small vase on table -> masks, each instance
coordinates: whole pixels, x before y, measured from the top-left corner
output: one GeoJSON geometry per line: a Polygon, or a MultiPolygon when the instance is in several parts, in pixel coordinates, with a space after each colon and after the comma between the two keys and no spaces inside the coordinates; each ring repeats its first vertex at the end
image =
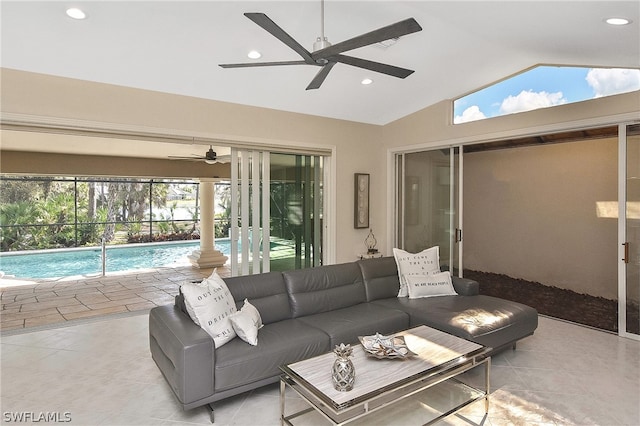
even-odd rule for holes
{"type": "Polygon", "coordinates": [[[348,391],[352,390],[355,382],[355,368],[349,357],[352,353],[352,349],[350,345],[345,345],[343,343],[335,347],[334,352],[337,357],[334,362],[332,369],[332,376],[334,388],[339,391],[348,391]]]}

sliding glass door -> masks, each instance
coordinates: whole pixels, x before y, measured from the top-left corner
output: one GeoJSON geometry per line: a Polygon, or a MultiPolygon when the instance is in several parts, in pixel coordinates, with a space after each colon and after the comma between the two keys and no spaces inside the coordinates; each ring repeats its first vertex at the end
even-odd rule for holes
{"type": "Polygon", "coordinates": [[[322,194],[323,182],[323,162],[321,156],[282,154],[272,153],[271,158],[271,189],[270,193],[271,211],[271,233],[272,238],[271,265],[272,270],[287,270],[318,266],[322,263],[322,236],[323,198],[322,194]]]}
{"type": "Polygon", "coordinates": [[[231,268],[233,276],[254,274],[276,270],[288,270],[321,265],[322,261],[323,156],[273,153],[266,151],[232,149],[231,198],[231,268]]]}
{"type": "Polygon", "coordinates": [[[622,253],[621,260],[619,302],[619,329],[622,336],[640,339],[640,125],[620,126],[620,163],[621,167],[620,208],[620,233],[622,237],[621,249],[622,253]]]}
{"type": "Polygon", "coordinates": [[[601,323],[623,336],[640,340],[640,123],[585,130],[587,134],[577,141],[575,132],[477,144],[464,147],[395,154],[396,211],[394,245],[411,252],[417,252],[436,245],[440,247],[441,267],[449,266],[454,274],[462,275],[462,226],[463,189],[461,179],[464,168],[467,182],[467,210],[472,212],[467,219],[467,267],[473,270],[491,272],[610,300],[616,299],[616,280],[618,310],[617,327],[614,310],[601,323]],[[587,272],[588,278],[573,282],[565,280],[567,265],[583,273],[594,267],[595,273],[587,272]],[[531,248],[547,244],[548,249],[537,252],[531,248]],[[546,137],[556,143],[540,143],[546,137]],[[517,260],[524,257],[532,261],[521,263],[517,260]],[[543,267],[531,268],[533,262],[543,267]],[[616,136],[618,161],[616,165],[616,136]]]}
{"type": "Polygon", "coordinates": [[[441,266],[449,268],[457,274],[461,270],[462,236],[461,223],[461,199],[462,189],[460,185],[461,165],[460,149],[456,147],[430,151],[400,154],[396,155],[397,191],[396,195],[398,207],[396,238],[396,246],[411,252],[418,252],[430,247],[439,246],[441,266]]]}

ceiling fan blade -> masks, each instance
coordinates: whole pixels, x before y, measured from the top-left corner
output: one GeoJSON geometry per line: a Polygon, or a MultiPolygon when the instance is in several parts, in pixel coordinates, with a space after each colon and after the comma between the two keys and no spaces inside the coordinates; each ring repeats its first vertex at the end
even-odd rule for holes
{"type": "Polygon", "coordinates": [[[201,161],[205,160],[205,157],[201,156],[195,156],[195,155],[190,157],[182,156],[171,156],[171,155],[167,157],[172,160],[178,160],[197,161],[201,161]]]}
{"type": "Polygon", "coordinates": [[[315,64],[315,62],[308,50],[307,50],[294,39],[274,22],[264,13],[245,13],[244,15],[278,39],[296,52],[309,64],[315,64]]]}
{"type": "Polygon", "coordinates": [[[323,66],[310,83],[306,88],[306,90],[318,89],[322,84],[333,67],[337,62],[329,62],[323,66]]]}
{"type": "Polygon", "coordinates": [[[315,52],[311,54],[313,60],[317,60],[323,58],[327,59],[332,56],[347,51],[377,43],[383,41],[396,38],[422,30],[422,28],[413,17],[370,32],[333,45],[315,52]]]}
{"type": "Polygon", "coordinates": [[[225,64],[219,64],[220,67],[225,68],[234,68],[257,67],[271,66],[292,65],[308,65],[308,63],[304,61],[278,61],[274,62],[269,62],[247,63],[225,64]]]}
{"type": "Polygon", "coordinates": [[[329,58],[329,60],[338,62],[384,74],[404,79],[411,74],[415,71],[390,65],[345,55],[334,55],[329,58]]]}

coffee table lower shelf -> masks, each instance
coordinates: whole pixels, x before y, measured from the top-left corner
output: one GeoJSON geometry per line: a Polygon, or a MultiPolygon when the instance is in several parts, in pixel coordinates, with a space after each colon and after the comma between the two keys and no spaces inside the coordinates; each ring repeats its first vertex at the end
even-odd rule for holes
{"type": "Polygon", "coordinates": [[[485,399],[485,415],[489,409],[490,377],[491,357],[476,358],[452,368],[432,374],[426,374],[413,380],[375,392],[369,397],[338,407],[327,401],[317,394],[303,380],[299,380],[295,375],[286,373],[281,376],[280,385],[281,424],[293,426],[291,420],[315,410],[332,423],[338,425],[346,424],[390,406],[438,385],[439,394],[445,393],[448,397],[443,399],[454,400],[455,405],[451,407],[443,406],[440,400],[440,406],[430,407],[429,414],[436,416],[426,421],[425,425],[432,424],[459,411],[465,407],[480,400],[485,399]],[[484,389],[478,389],[462,382],[455,377],[460,374],[483,365],[485,369],[485,378],[484,389]],[[308,408],[285,416],[285,393],[288,386],[310,404],[308,408]]]}

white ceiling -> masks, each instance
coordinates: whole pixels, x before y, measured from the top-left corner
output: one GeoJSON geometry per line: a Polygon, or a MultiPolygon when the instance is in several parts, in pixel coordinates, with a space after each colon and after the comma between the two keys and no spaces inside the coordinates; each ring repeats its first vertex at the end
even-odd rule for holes
{"type": "Polygon", "coordinates": [[[319,90],[304,90],[319,68],[307,65],[240,69],[221,69],[218,64],[250,61],[246,55],[253,48],[263,53],[261,61],[299,60],[296,53],[244,16],[244,12],[263,12],[310,51],[320,31],[320,1],[93,1],[1,1],[2,67],[256,106],[375,124],[385,124],[443,100],[455,98],[538,64],[554,64],[611,67],[640,67],[640,2],[592,1],[349,1],[327,0],[325,7],[325,34],[334,43],[410,17],[415,18],[424,30],[404,37],[391,47],[369,46],[346,53],[350,55],[415,70],[414,74],[403,80],[340,64],[335,66],[319,90]],[[79,22],[66,16],[65,11],[70,5],[81,6],[89,18],[79,22]],[[631,25],[616,28],[602,22],[610,16],[622,16],[633,20],[631,25]],[[375,82],[367,87],[359,84],[364,77],[371,77],[375,82]]]}

